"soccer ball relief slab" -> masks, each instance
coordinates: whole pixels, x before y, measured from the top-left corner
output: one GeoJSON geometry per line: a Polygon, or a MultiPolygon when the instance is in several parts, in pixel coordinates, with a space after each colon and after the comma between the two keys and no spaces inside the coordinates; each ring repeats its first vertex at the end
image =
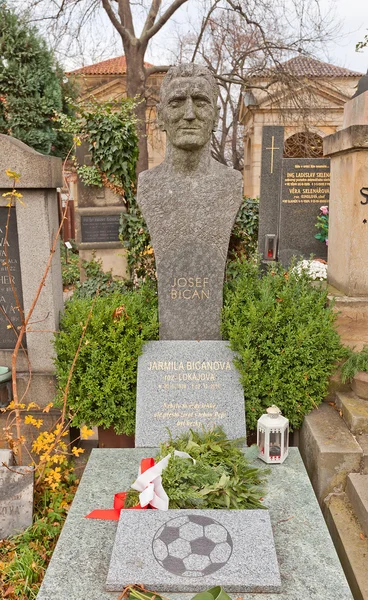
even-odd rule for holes
{"type": "Polygon", "coordinates": [[[106,585],[107,591],[120,591],[133,582],[142,584],[149,589],[160,592],[198,592],[216,585],[223,586],[227,592],[279,592],[281,583],[269,514],[267,510],[177,510],[161,511],[155,510],[135,511],[123,510],[121,513],[112,554],[106,585]]]}
{"type": "Polygon", "coordinates": [[[217,340],[213,341],[169,341],[147,342],[138,361],[136,424],[135,439],[135,447],[156,447],[169,436],[169,430],[174,438],[190,428],[196,430],[209,429],[221,425],[229,439],[245,437],[246,433],[244,402],[244,393],[238,373],[233,362],[234,354],[228,346],[229,342],[217,340]]]}

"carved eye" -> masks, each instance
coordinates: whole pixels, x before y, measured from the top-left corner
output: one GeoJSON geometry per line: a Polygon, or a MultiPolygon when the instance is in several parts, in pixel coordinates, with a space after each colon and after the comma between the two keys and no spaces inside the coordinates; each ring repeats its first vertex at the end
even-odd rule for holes
{"type": "Polygon", "coordinates": [[[173,100],[169,102],[169,106],[173,108],[176,108],[182,105],[183,103],[183,101],[179,99],[175,100],[173,100]]]}
{"type": "Polygon", "coordinates": [[[205,100],[200,99],[196,99],[195,101],[195,105],[198,107],[204,107],[208,105],[209,103],[205,100]]]}

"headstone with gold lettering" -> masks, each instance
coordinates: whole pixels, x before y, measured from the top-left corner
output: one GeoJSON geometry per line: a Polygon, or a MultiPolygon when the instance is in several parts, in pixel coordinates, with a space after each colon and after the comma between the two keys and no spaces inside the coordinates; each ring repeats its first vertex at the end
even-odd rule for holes
{"type": "Polygon", "coordinates": [[[263,126],[262,148],[261,191],[260,198],[258,250],[264,261],[278,260],[287,267],[294,256],[307,259],[312,255],[327,260],[327,245],[315,238],[317,218],[320,214],[320,207],[329,205],[330,177],[330,162],[328,158],[284,158],[284,128],[280,126],[263,126]]]}
{"type": "Polygon", "coordinates": [[[233,360],[233,354],[224,341],[170,341],[150,342],[146,345],[138,363],[136,435],[135,440],[136,447],[157,447],[168,435],[168,429],[174,437],[190,429],[212,428],[221,425],[230,439],[245,437],[244,393],[233,360]]]}

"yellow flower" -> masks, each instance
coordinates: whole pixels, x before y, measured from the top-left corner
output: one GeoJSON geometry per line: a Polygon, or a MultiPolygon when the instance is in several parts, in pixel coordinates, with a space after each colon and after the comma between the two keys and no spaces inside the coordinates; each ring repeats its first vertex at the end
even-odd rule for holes
{"type": "Polygon", "coordinates": [[[81,454],[84,453],[85,450],[82,448],[73,447],[72,450],[72,454],[77,457],[81,454]]]}
{"type": "Polygon", "coordinates": [[[16,172],[9,169],[8,168],[5,172],[8,178],[13,179],[17,181],[20,179],[21,175],[16,172]]]}
{"type": "Polygon", "coordinates": [[[48,403],[46,407],[43,410],[44,413],[48,413],[53,406],[53,402],[49,402],[51,403],[48,403]]]}
{"type": "Polygon", "coordinates": [[[27,411],[33,409],[38,409],[40,408],[39,405],[34,402],[30,402],[27,407],[27,411]]]}
{"type": "Polygon", "coordinates": [[[36,419],[31,415],[26,415],[24,421],[25,424],[31,424],[37,428],[39,429],[43,423],[43,420],[41,419],[36,419]]]}
{"type": "Polygon", "coordinates": [[[87,439],[94,434],[93,430],[89,429],[88,428],[85,424],[80,430],[81,438],[82,439],[87,439]]]}

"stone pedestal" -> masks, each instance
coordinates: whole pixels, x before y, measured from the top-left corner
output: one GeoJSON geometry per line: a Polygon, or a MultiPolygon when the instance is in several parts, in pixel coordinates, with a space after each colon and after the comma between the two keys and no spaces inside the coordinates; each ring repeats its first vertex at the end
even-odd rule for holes
{"type": "Polygon", "coordinates": [[[346,128],[324,139],[324,154],[331,157],[331,184],[330,203],[328,281],[346,296],[353,297],[368,296],[368,272],[366,265],[368,222],[368,91],[347,102],[345,110],[345,118],[346,128]]]}

